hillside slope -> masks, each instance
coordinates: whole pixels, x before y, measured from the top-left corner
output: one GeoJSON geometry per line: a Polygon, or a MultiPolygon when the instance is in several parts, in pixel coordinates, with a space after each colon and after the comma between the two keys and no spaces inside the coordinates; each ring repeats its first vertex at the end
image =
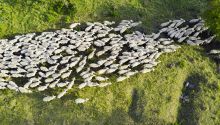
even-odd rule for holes
{"type": "Polygon", "coordinates": [[[0,120],[2,124],[13,124],[17,123],[22,124],[98,124],[165,124],[173,123],[192,124],[215,124],[220,122],[220,115],[218,109],[220,105],[219,79],[220,75],[216,74],[216,66],[214,62],[208,58],[203,49],[196,47],[191,47],[185,45],[175,53],[163,55],[160,59],[162,61],[157,67],[155,71],[150,73],[137,75],[121,83],[114,83],[110,86],[105,88],[87,88],[81,91],[68,93],[69,94],[61,99],[46,103],[42,101],[42,95],[39,93],[25,95],[9,91],[0,91],[0,109],[1,115],[0,120]],[[73,99],[75,96],[86,97],[90,98],[90,101],[81,105],[76,105],[73,99]],[[189,102],[181,102],[180,95],[187,94],[189,98],[189,102]],[[186,80],[196,86],[191,90],[185,88],[186,80]]]}
{"type": "MultiPolygon", "coordinates": [[[[66,96],[60,100],[55,100],[48,103],[42,102],[43,95],[39,93],[29,94],[22,94],[9,91],[0,91],[0,123],[3,124],[67,124],[105,124],[109,125],[132,124],[202,124],[215,124],[220,123],[220,111],[219,113],[220,101],[219,81],[220,75],[217,74],[215,61],[211,60],[202,48],[183,45],[181,49],[174,53],[166,54],[160,57],[161,62],[157,67],[155,71],[150,73],[137,75],[121,83],[117,83],[105,88],[87,88],[78,92],[71,92],[66,96]],[[82,105],[76,105],[73,101],[77,96],[90,98],[90,101],[82,105]],[[194,88],[186,88],[185,85],[187,81],[193,84],[194,88]],[[188,97],[189,101],[184,102],[179,98],[183,95],[188,97]]],[[[106,20],[116,20],[127,19],[140,20],[144,23],[140,29],[142,31],[151,32],[156,30],[159,24],[170,19],[176,19],[181,18],[188,19],[200,16],[207,6],[207,0],[156,0],[152,1],[144,0],[66,0],[63,1],[59,0],[54,1],[52,0],[29,0],[25,1],[21,0],[5,0],[0,2],[0,38],[7,38],[16,34],[31,32],[36,32],[51,29],[55,29],[65,27],[72,22],[99,21],[106,20]]]]}

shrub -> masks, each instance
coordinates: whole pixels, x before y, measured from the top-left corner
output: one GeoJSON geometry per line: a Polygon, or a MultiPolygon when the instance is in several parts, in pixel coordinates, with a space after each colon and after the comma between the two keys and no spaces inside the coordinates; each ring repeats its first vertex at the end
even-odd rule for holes
{"type": "Polygon", "coordinates": [[[208,10],[206,11],[205,15],[205,19],[208,26],[217,34],[218,38],[220,38],[220,0],[214,0],[210,2],[210,6],[208,10]]]}

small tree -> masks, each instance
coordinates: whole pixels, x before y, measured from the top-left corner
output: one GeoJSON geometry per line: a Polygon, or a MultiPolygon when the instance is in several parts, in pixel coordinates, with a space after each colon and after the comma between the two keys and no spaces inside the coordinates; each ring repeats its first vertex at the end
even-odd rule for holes
{"type": "Polygon", "coordinates": [[[205,15],[205,19],[207,24],[217,35],[220,40],[220,0],[212,0],[210,3],[210,8],[206,11],[205,15]]]}

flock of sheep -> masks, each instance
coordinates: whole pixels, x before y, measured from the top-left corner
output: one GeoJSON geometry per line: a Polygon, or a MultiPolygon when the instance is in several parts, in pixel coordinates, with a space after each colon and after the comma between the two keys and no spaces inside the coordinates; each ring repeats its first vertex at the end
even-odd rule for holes
{"type": "MultiPolygon", "coordinates": [[[[205,43],[210,43],[214,38],[214,36],[209,37],[209,33],[208,28],[204,26],[204,21],[199,18],[186,21],[182,19],[169,21],[161,24],[161,28],[158,33],[147,35],[138,31],[133,31],[133,28],[140,24],[140,22],[134,22],[131,20],[122,20],[117,26],[115,22],[105,21],[102,23],[96,22],[92,23],[88,22],[84,24],[77,23],[71,24],[69,29],[63,29],[50,32],[42,32],[41,34],[33,33],[22,35],[18,35],[11,39],[0,39],[0,89],[8,89],[24,93],[30,93],[34,91],[43,91],[52,90],[58,88],[62,88],[62,91],[56,95],[49,95],[43,98],[43,101],[50,101],[54,99],[63,97],[68,91],[74,87],[77,87],[74,89],[82,89],[86,87],[104,87],[110,85],[111,81],[109,79],[113,74],[117,77],[116,82],[120,82],[138,73],[145,73],[153,71],[155,66],[161,61],[156,60],[163,53],[173,52],[180,47],[173,42],[185,42],[191,45],[197,45],[205,43]]],[[[89,99],[77,98],[74,103],[84,103],[89,99]]]]}

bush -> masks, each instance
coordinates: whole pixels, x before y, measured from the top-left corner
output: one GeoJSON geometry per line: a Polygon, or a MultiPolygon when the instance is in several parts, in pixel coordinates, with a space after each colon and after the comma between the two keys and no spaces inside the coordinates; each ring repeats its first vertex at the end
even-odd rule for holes
{"type": "Polygon", "coordinates": [[[220,38],[220,0],[214,0],[210,2],[210,6],[208,10],[206,11],[205,15],[205,19],[208,26],[217,34],[218,38],[220,38]]]}

